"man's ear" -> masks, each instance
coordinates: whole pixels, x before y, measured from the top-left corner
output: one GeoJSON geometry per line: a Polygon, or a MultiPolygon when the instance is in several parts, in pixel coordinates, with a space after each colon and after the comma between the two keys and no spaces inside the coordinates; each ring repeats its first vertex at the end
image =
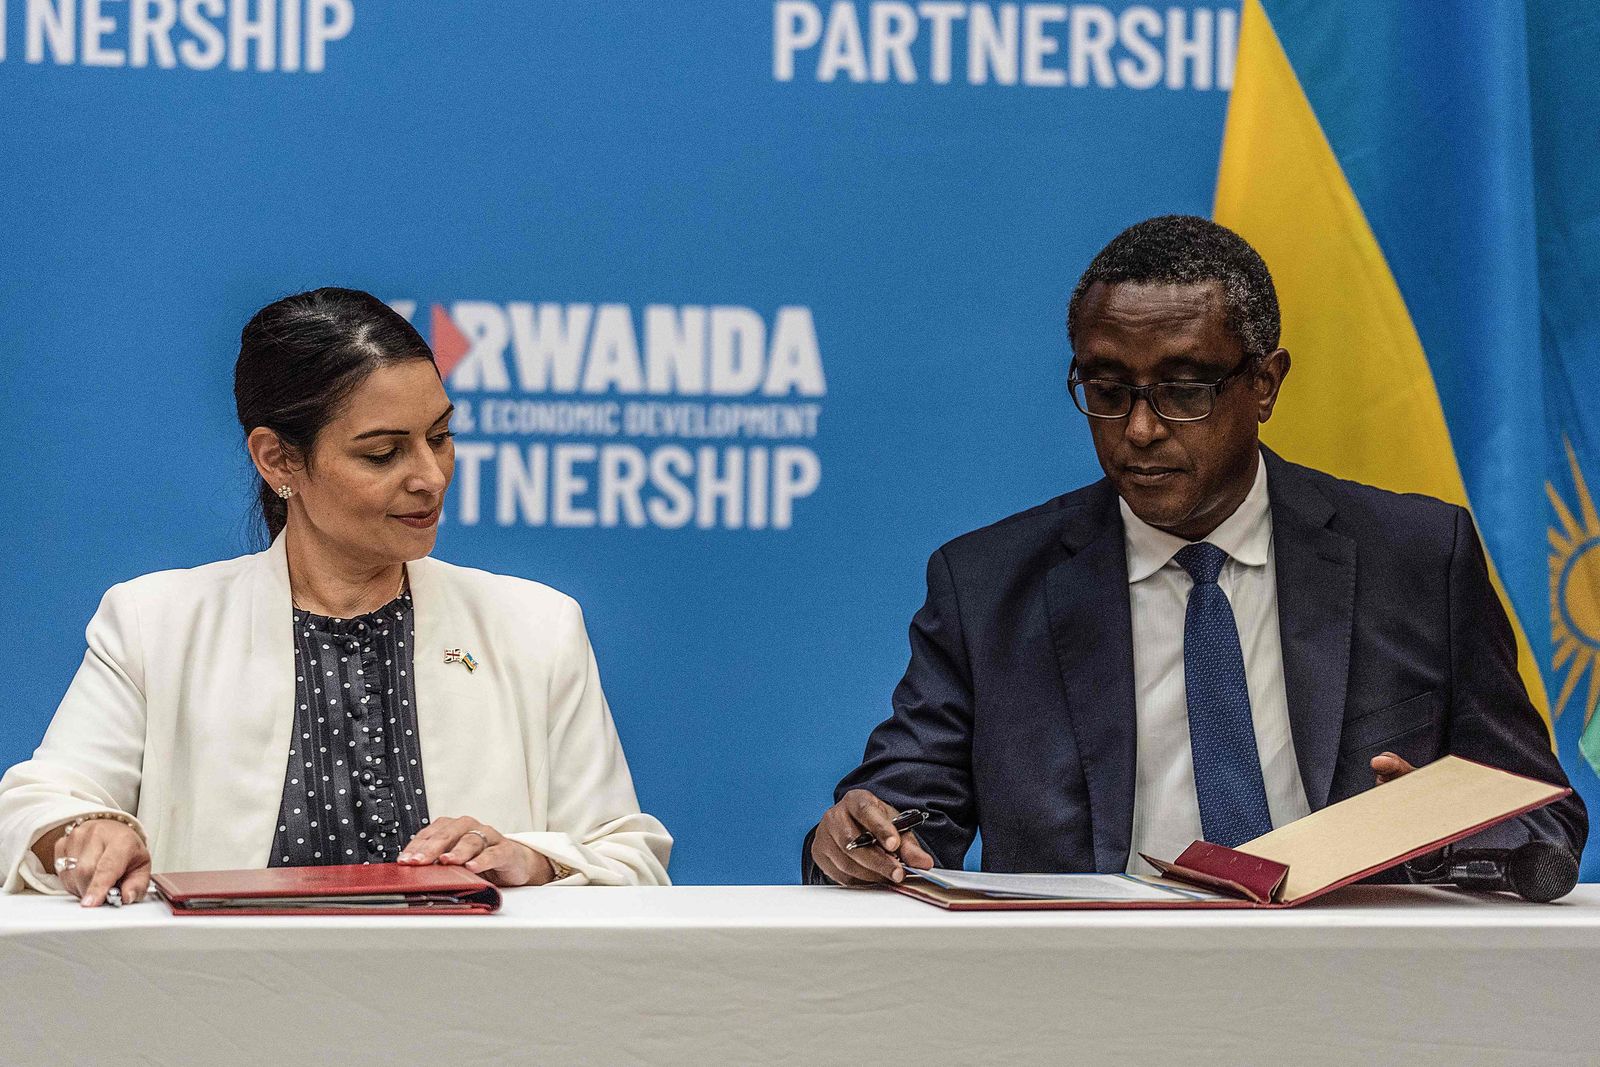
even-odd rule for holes
{"type": "Polygon", "coordinates": [[[1287,350],[1280,347],[1269,354],[1263,361],[1255,376],[1256,387],[1258,391],[1258,418],[1260,423],[1265,423],[1270,419],[1283,382],[1289,373],[1291,361],[1290,355],[1287,350]]]}
{"type": "Polygon", "coordinates": [[[274,489],[286,485],[298,489],[296,479],[304,470],[293,450],[284,445],[277,433],[266,427],[256,427],[249,432],[246,443],[253,463],[261,477],[274,489]]]}

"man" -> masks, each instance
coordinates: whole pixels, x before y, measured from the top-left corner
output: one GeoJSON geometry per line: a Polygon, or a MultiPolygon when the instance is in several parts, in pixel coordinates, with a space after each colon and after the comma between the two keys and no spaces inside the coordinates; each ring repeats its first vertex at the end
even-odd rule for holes
{"type": "MultiPolygon", "coordinates": [[[[1196,837],[1233,846],[1450,752],[1563,786],[1567,781],[1517,673],[1515,643],[1469,513],[1431,498],[1398,495],[1293,465],[1261,447],[1258,437],[1290,368],[1270,274],[1258,254],[1235,233],[1201,218],[1165,215],[1128,228],[1094,258],[1072,296],[1068,314],[1073,399],[1087,419],[1105,479],[945,544],[929,560],[927,601],[911,623],[911,662],[893,697],[893,714],[870,735],[863,764],[848,775],[803,850],[803,880],[858,885],[901,880],[906,866],[958,866],[981,829],[983,866],[990,871],[1149,872],[1137,853],[1173,858],[1196,837]],[[889,820],[906,808],[925,808],[932,816],[916,833],[897,833],[889,820]],[[843,847],[865,831],[882,847],[843,847]]],[[[1537,836],[1581,852],[1588,817],[1576,795],[1490,830],[1473,844],[1511,846],[1537,836]]]]}

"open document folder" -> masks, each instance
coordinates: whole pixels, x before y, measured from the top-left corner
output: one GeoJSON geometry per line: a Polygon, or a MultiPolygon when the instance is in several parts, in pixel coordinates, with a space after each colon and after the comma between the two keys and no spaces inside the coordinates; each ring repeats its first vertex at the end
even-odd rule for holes
{"type": "Polygon", "coordinates": [[[1289,907],[1317,897],[1566,796],[1572,791],[1453,756],[1448,756],[1401,777],[1316,812],[1231,849],[1198,840],[1173,861],[1143,856],[1164,875],[1160,878],[1114,874],[997,874],[908,868],[906,881],[893,887],[896,891],[951,910],[1107,908],[1202,908],[1289,907]]]}

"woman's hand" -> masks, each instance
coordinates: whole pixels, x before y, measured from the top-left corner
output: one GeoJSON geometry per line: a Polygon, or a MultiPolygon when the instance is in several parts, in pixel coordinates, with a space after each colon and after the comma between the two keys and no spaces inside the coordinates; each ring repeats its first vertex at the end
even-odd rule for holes
{"type": "Polygon", "coordinates": [[[69,831],[55,831],[41,839],[34,852],[58,877],[64,889],[78,898],[83,907],[93,907],[104,903],[109,889],[118,887],[123,903],[133,903],[143,898],[148,889],[151,872],[151,856],[141,836],[130,826],[111,818],[89,818],[69,831]]]}
{"type": "Polygon", "coordinates": [[[398,857],[398,863],[409,865],[460,865],[501,887],[512,887],[543,884],[552,880],[555,872],[552,863],[540,853],[518,842],[507,839],[495,829],[469,817],[434,819],[404,847],[398,857]]]}

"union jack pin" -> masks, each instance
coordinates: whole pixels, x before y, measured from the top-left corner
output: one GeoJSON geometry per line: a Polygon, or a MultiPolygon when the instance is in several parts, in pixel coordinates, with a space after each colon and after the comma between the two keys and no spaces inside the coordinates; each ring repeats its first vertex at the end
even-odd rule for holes
{"type": "Polygon", "coordinates": [[[479,665],[471,653],[458,648],[447,648],[444,653],[444,659],[445,663],[459,662],[466,666],[470,673],[475,671],[479,665]]]}

